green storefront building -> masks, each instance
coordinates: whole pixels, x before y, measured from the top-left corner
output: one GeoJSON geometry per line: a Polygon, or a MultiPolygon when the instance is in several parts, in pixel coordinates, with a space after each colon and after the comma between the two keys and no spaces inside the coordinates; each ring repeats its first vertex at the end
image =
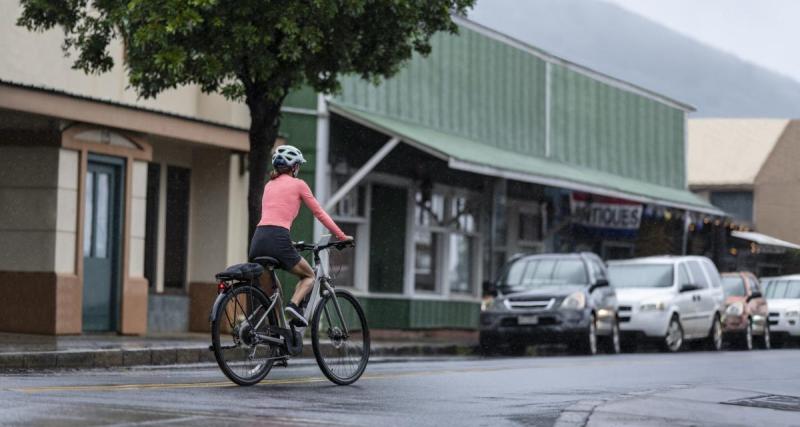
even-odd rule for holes
{"type": "MultiPolygon", "coordinates": [[[[343,79],[341,92],[330,98],[304,90],[287,99],[282,128],[288,143],[301,147],[309,160],[302,174],[341,226],[358,241],[357,250],[335,254],[332,263],[338,286],[350,286],[364,304],[373,329],[476,328],[484,280],[494,279],[503,263],[514,254],[553,251],[591,250],[606,258],[680,252],[687,221],[695,214],[722,215],[720,211],[686,190],[686,115],[692,108],[663,96],[577,65],[458,17],[459,35],[441,34],[433,39],[433,52],[427,58],[415,57],[398,75],[376,87],[355,77],[343,79]],[[597,214],[577,218],[581,206],[597,214]],[[619,216],[631,214],[635,221],[619,222],[619,216]]],[[[303,212],[293,238],[309,240],[322,232],[307,212],[303,212]]]]}

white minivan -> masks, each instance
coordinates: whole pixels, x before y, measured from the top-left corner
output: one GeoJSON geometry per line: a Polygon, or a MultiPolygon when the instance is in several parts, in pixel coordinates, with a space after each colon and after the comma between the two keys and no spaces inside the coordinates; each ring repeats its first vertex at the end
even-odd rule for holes
{"type": "Polygon", "coordinates": [[[620,327],[623,347],[630,351],[642,340],[656,340],[664,351],[675,352],[680,351],[686,341],[704,339],[709,349],[720,350],[722,346],[722,332],[721,315],[724,305],[724,294],[718,270],[708,258],[697,256],[660,256],[608,262],[609,283],[616,289],[620,327]]]}

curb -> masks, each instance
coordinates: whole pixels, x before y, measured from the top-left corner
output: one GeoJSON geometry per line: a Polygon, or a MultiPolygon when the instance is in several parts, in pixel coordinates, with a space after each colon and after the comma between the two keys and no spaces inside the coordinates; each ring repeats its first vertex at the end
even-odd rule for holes
{"type": "MultiPolygon", "coordinates": [[[[206,346],[191,347],[124,349],[32,352],[0,353],[0,373],[28,370],[86,369],[93,368],[107,368],[141,366],[181,365],[200,363],[216,362],[213,352],[206,346]]],[[[370,355],[378,357],[397,356],[463,356],[475,354],[479,346],[448,344],[437,344],[383,345],[377,344],[371,348],[370,355]]],[[[309,342],[303,349],[302,357],[315,357],[309,342]]]]}

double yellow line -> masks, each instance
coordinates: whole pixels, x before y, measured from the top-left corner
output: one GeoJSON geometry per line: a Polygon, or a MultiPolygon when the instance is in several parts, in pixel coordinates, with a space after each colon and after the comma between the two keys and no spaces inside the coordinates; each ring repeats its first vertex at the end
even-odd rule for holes
{"type": "MultiPolygon", "coordinates": [[[[237,385],[228,381],[218,382],[181,383],[129,384],[93,385],[28,387],[8,389],[12,391],[31,394],[40,393],[74,391],[81,392],[104,391],[121,391],[138,390],[161,389],[165,390],[172,389],[211,388],[237,387],[237,385]]],[[[468,372],[485,372],[519,369],[524,367],[506,367],[504,368],[469,368],[450,370],[409,372],[403,373],[377,374],[363,375],[360,380],[374,380],[398,378],[454,374],[468,372]]],[[[258,384],[264,386],[290,384],[299,384],[327,382],[327,378],[318,377],[265,380],[258,384]]]]}
{"type": "MultiPolygon", "coordinates": [[[[453,369],[377,374],[366,374],[359,380],[374,380],[443,375],[450,375],[464,373],[474,373],[534,369],[554,369],[575,367],[577,363],[582,367],[602,365],[610,365],[622,363],[626,365],[660,365],[677,363],[673,360],[624,360],[613,358],[615,359],[584,360],[572,359],[571,361],[539,365],[519,365],[500,367],[476,367],[453,369]]],[[[89,385],[65,386],[51,386],[12,388],[7,390],[31,394],[39,393],[73,391],[83,392],[100,391],[115,391],[161,389],[174,389],[211,388],[237,387],[237,385],[228,381],[220,381],[218,382],[135,384],[89,385]]],[[[264,386],[290,384],[301,384],[327,382],[327,378],[319,377],[303,377],[305,378],[269,379],[262,381],[259,385],[264,386]]]]}

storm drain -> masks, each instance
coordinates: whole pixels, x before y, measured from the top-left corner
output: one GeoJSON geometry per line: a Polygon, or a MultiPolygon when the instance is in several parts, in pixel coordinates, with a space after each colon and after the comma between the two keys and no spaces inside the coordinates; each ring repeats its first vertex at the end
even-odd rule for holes
{"type": "Polygon", "coordinates": [[[779,410],[800,412],[800,397],[781,395],[763,395],[725,402],[721,402],[722,404],[771,409],[779,410]]]}

